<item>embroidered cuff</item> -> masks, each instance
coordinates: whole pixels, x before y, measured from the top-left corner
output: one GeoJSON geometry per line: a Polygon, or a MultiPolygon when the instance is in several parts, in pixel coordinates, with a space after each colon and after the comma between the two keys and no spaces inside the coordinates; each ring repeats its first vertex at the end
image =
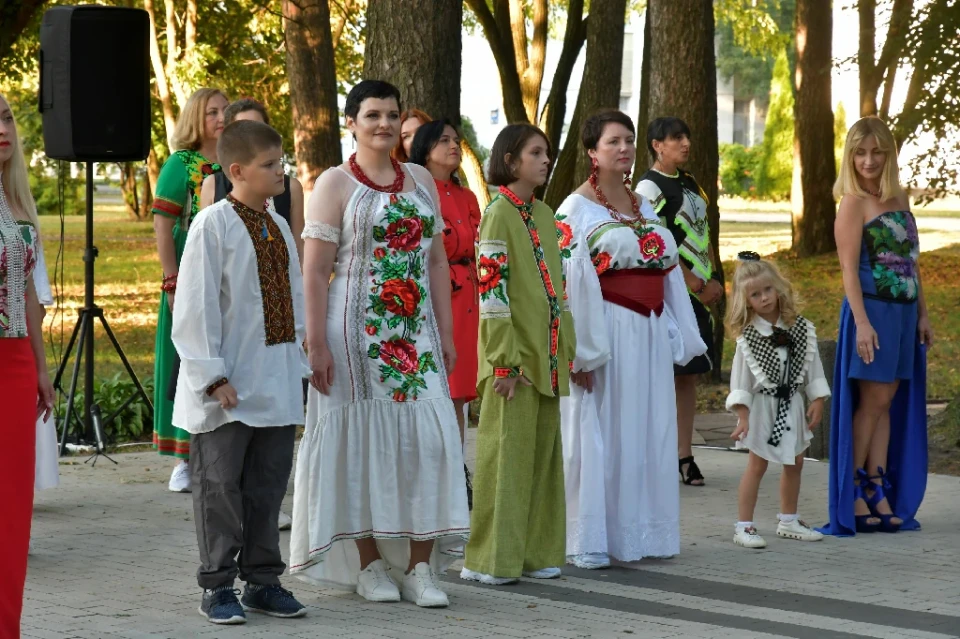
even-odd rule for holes
{"type": "Polygon", "coordinates": [[[497,367],[493,369],[495,378],[504,379],[510,379],[519,377],[523,374],[522,367],[497,367]]]}
{"type": "Polygon", "coordinates": [[[207,396],[212,396],[215,391],[221,387],[228,384],[228,378],[222,377],[207,387],[205,392],[207,396]]]}
{"type": "Polygon", "coordinates": [[[805,389],[805,395],[810,402],[820,398],[828,398],[832,395],[827,380],[824,378],[819,378],[807,385],[805,389]]]}

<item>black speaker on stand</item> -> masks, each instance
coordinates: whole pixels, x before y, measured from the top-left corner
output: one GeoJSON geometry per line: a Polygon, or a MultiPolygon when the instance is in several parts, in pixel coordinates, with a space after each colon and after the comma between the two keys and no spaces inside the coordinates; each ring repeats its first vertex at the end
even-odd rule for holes
{"type": "Polygon", "coordinates": [[[64,451],[74,423],[77,442],[96,443],[98,452],[102,451],[102,430],[138,397],[148,406],[152,420],[152,404],[94,298],[94,265],[99,252],[93,243],[93,198],[94,162],[143,161],[150,150],[149,19],[147,12],[135,9],[86,5],[53,7],[44,14],[40,31],[40,110],[42,114],[45,152],[52,159],[86,163],[86,204],[85,291],[84,304],[53,383],[58,392],[65,393],[61,382],[75,345],[77,350],[61,431],[61,455],[64,451]],[[102,420],[94,402],[94,323],[98,319],[137,390],[113,413],[102,420]],[[84,364],[84,406],[81,415],[76,413],[75,400],[82,359],[84,364]]]}

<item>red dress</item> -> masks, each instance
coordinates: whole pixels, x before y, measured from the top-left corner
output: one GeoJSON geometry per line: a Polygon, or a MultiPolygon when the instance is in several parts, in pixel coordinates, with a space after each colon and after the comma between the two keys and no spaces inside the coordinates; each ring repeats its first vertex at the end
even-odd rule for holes
{"type": "Polygon", "coordinates": [[[445,221],[444,244],[450,265],[454,330],[454,342],[457,354],[457,361],[454,371],[448,379],[452,398],[470,400],[477,397],[476,388],[478,361],[477,347],[479,324],[478,292],[475,255],[475,245],[480,219],[479,205],[475,195],[468,189],[462,188],[451,182],[436,180],[442,215],[445,221]]]}

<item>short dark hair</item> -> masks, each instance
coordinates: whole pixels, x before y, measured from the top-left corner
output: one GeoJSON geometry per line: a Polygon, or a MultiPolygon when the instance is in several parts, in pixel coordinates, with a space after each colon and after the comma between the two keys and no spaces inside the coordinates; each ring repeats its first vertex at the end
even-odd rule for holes
{"type": "Polygon", "coordinates": [[[397,104],[398,110],[402,110],[400,92],[395,86],[387,82],[380,80],[363,80],[354,86],[348,94],[345,102],[344,111],[345,116],[355,119],[359,113],[360,107],[363,101],[370,98],[386,99],[390,98],[394,98],[397,104]]]}
{"type": "Polygon", "coordinates": [[[491,150],[487,174],[487,183],[496,186],[505,186],[517,180],[506,160],[508,154],[514,159],[518,158],[530,139],[535,136],[540,136],[546,143],[548,155],[552,155],[550,142],[545,133],[536,126],[529,124],[509,124],[498,135],[491,150]]]}
{"type": "MultiPolygon", "coordinates": [[[[444,118],[422,124],[416,131],[411,147],[409,161],[416,164],[426,167],[429,155],[437,145],[447,126],[452,127],[456,135],[460,138],[460,132],[450,119],[444,118]]],[[[454,171],[449,178],[459,186],[459,179],[454,171]]]]}
{"type": "Polygon", "coordinates": [[[234,122],[239,114],[248,111],[255,111],[260,114],[265,124],[270,124],[269,116],[263,104],[251,98],[241,98],[228,105],[224,111],[224,124],[226,126],[234,122]]]}
{"type": "Polygon", "coordinates": [[[235,163],[242,165],[250,164],[257,155],[264,151],[282,147],[282,138],[278,132],[268,125],[260,122],[249,120],[239,120],[225,127],[219,138],[217,145],[218,161],[229,175],[229,167],[235,163]]]}
{"type": "Polygon", "coordinates": [[[608,124],[615,123],[619,123],[629,130],[631,134],[636,135],[636,131],[633,122],[629,116],[622,112],[616,109],[603,109],[596,112],[586,119],[581,130],[581,140],[584,147],[590,150],[595,150],[604,130],[608,124]]]}
{"type": "Polygon", "coordinates": [[[689,127],[683,120],[675,117],[663,117],[652,120],[649,124],[647,130],[647,146],[652,159],[657,161],[657,154],[653,146],[653,141],[663,141],[667,139],[676,138],[686,135],[689,139],[691,135],[689,127]]]}

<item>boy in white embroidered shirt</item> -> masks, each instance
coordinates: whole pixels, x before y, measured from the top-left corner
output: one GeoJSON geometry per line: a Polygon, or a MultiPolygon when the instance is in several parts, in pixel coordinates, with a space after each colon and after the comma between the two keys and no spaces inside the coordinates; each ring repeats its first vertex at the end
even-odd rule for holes
{"type": "Polygon", "coordinates": [[[179,272],[172,336],[182,363],[174,407],[173,424],[191,433],[190,465],[196,527],[201,560],[197,581],[204,590],[200,613],[216,624],[245,623],[244,610],[280,617],[300,617],[307,611],[278,581],[285,568],[279,548],[278,517],[292,467],[295,426],[305,423],[300,382],[309,372],[302,346],[305,333],[302,279],[294,239],[285,221],[265,208],[265,200],[283,191],[281,136],[267,124],[240,120],[225,128],[218,142],[218,155],[235,188],[227,198],[201,211],[190,229],[179,272]],[[234,594],[234,581],[238,574],[247,584],[240,602],[234,594]]]}

